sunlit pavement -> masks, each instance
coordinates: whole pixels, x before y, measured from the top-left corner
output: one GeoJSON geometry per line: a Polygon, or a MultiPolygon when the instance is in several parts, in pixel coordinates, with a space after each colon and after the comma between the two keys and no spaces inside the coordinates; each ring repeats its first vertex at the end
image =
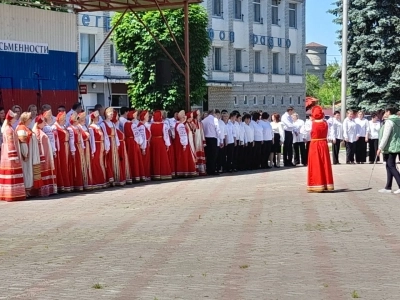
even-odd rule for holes
{"type": "Polygon", "coordinates": [[[207,178],[135,185],[96,192],[11,203],[0,202],[0,275],[0,299],[186,299],[190,300],[203,299],[293,299],[297,300],[344,299],[400,299],[400,195],[380,194],[376,191],[384,186],[386,176],[383,164],[376,165],[371,183],[372,189],[366,190],[372,165],[342,165],[334,166],[336,193],[306,194],[306,168],[302,167],[277,169],[207,178]]]}

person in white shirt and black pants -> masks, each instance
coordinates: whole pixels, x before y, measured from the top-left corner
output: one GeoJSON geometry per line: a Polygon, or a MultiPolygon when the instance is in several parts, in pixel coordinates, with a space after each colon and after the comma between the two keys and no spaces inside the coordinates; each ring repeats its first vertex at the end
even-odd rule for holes
{"type": "Polygon", "coordinates": [[[346,163],[349,164],[354,164],[355,162],[354,155],[355,157],[356,143],[357,139],[358,141],[357,130],[357,125],[354,120],[354,111],[350,109],[347,113],[347,118],[344,120],[343,125],[343,137],[346,143],[346,163]]]}
{"type": "Polygon", "coordinates": [[[202,122],[204,134],[206,141],[205,153],[206,157],[206,171],[208,175],[220,175],[215,172],[216,168],[216,164],[218,149],[218,141],[220,133],[219,125],[218,120],[215,116],[215,110],[209,110],[208,115],[202,122]]]}
{"type": "Polygon", "coordinates": [[[341,122],[341,116],[339,111],[335,111],[330,130],[329,134],[329,138],[332,142],[332,160],[334,165],[340,164],[339,159],[340,145],[343,139],[343,126],[341,122]]]}
{"type": "Polygon", "coordinates": [[[244,160],[245,170],[252,170],[253,168],[254,142],[254,129],[251,125],[251,115],[246,113],[243,117],[244,128],[245,132],[245,139],[244,156],[244,160]]]}
{"type": "Polygon", "coordinates": [[[284,139],[283,152],[283,156],[284,166],[294,166],[293,161],[292,163],[293,157],[293,121],[291,116],[294,112],[294,108],[290,106],[287,110],[287,112],[283,114],[281,118],[281,122],[282,122],[285,135],[284,139]]]}
{"type": "Polygon", "coordinates": [[[268,119],[269,119],[269,115],[267,112],[263,112],[261,117],[261,121],[259,123],[263,129],[263,138],[262,151],[261,167],[265,169],[267,168],[271,168],[272,162],[273,164],[273,159],[271,159],[270,161],[270,156],[272,151],[273,139],[274,133],[271,124],[268,119]]]}
{"type": "Polygon", "coordinates": [[[226,132],[226,137],[225,141],[226,149],[226,159],[225,170],[228,172],[233,172],[235,168],[234,165],[234,154],[235,148],[236,132],[235,127],[232,121],[231,121],[235,115],[231,113],[229,118],[228,120],[228,115],[223,114],[223,120],[225,124],[226,132]]]}
{"type": "Polygon", "coordinates": [[[293,122],[294,127],[293,128],[294,137],[293,137],[294,159],[294,165],[302,164],[307,167],[306,153],[305,144],[304,138],[302,132],[303,134],[304,121],[298,118],[298,114],[293,112],[292,116],[293,122]]]}
{"type": "MultiPolygon", "coordinates": [[[[371,121],[369,121],[370,134],[369,135],[369,163],[372,164],[375,162],[376,153],[377,153],[379,141],[379,133],[381,126],[381,122],[380,122],[376,113],[372,113],[371,116],[371,121]]],[[[377,160],[378,163],[380,161],[380,157],[378,155],[377,160]]]]}
{"type": "Polygon", "coordinates": [[[252,115],[252,121],[250,125],[251,126],[253,127],[254,131],[254,140],[253,161],[253,169],[257,169],[256,170],[261,168],[262,149],[263,139],[263,129],[261,125],[259,124],[260,118],[260,113],[256,112],[255,111],[252,115]]]}
{"type": "MultiPolygon", "coordinates": [[[[225,171],[226,157],[225,138],[226,140],[226,126],[224,122],[221,118],[222,118],[221,114],[219,110],[216,110],[216,116],[218,120],[219,124],[220,131],[219,142],[219,146],[218,150],[217,159],[216,171],[220,173],[224,172],[225,171]]],[[[221,112],[225,115],[227,114],[227,113],[226,109],[221,112]]]]}
{"type": "Polygon", "coordinates": [[[362,164],[366,162],[367,148],[368,139],[370,131],[369,126],[369,122],[365,117],[364,119],[364,114],[361,110],[358,113],[358,118],[356,118],[355,122],[357,125],[357,135],[358,139],[356,143],[356,161],[358,164],[362,164]]]}

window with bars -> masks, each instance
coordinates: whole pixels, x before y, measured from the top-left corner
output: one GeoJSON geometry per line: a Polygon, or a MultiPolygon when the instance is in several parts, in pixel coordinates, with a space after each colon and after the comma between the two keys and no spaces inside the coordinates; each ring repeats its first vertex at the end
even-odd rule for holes
{"type": "Polygon", "coordinates": [[[261,21],[261,0],[253,0],[254,14],[254,22],[256,22],[260,23],[261,21]]]}
{"type": "Polygon", "coordinates": [[[285,104],[284,103],[284,97],[282,95],[281,100],[281,105],[285,104]]]}
{"type": "Polygon", "coordinates": [[[253,105],[257,105],[257,98],[255,95],[253,98],[253,105]]]}
{"type": "Polygon", "coordinates": [[[293,28],[297,28],[297,4],[293,3],[289,3],[289,27],[293,28]]]}
{"type": "Polygon", "coordinates": [[[242,50],[235,50],[235,72],[242,72],[242,50]]]}
{"type": "Polygon", "coordinates": [[[272,105],[276,105],[275,100],[275,96],[272,96],[272,102],[271,100],[272,104],[272,105]]]}
{"type": "Polygon", "coordinates": [[[289,59],[290,59],[289,70],[289,74],[291,75],[295,75],[296,73],[296,54],[290,54],[289,59]]]}
{"type": "Polygon", "coordinates": [[[214,70],[220,71],[221,69],[221,50],[223,49],[215,47],[213,48],[214,50],[214,56],[213,54],[214,58],[214,70]]]}
{"type": "Polygon", "coordinates": [[[298,102],[297,104],[300,105],[301,103],[301,97],[299,95],[298,99],[297,103],[298,102]]]}
{"type": "Polygon", "coordinates": [[[272,0],[272,5],[271,10],[272,8],[272,21],[271,19],[272,24],[277,25],[279,24],[279,6],[278,0],[272,0]]]}
{"type": "Polygon", "coordinates": [[[244,105],[247,105],[248,103],[248,97],[246,96],[244,96],[244,105]]]}
{"type": "Polygon", "coordinates": [[[279,53],[273,53],[273,57],[272,72],[274,74],[279,74],[279,53]]]}
{"type": "Polygon", "coordinates": [[[263,105],[266,105],[266,98],[268,97],[264,96],[263,99],[263,105]]]}
{"type": "Polygon", "coordinates": [[[234,96],[234,105],[237,106],[238,104],[237,96],[234,96]]]}
{"type": "Polygon", "coordinates": [[[223,0],[212,0],[213,2],[213,15],[216,16],[222,17],[222,6],[223,0]]]}
{"type": "Polygon", "coordinates": [[[235,8],[234,6],[235,10],[235,19],[242,20],[242,0],[235,0],[235,8]]]}
{"type": "Polygon", "coordinates": [[[261,51],[257,51],[253,54],[255,55],[254,58],[254,73],[261,73],[261,51]]]}
{"type": "Polygon", "coordinates": [[[289,104],[292,105],[292,97],[290,97],[289,100],[289,104]]]}

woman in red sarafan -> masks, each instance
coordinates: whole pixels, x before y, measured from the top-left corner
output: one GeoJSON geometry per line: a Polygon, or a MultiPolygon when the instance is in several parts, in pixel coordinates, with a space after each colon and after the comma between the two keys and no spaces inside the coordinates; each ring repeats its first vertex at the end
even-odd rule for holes
{"type": "Polygon", "coordinates": [[[88,175],[84,178],[84,188],[85,190],[89,190],[93,189],[92,177],[91,164],[91,149],[90,134],[87,126],[86,125],[86,112],[82,112],[78,114],[79,121],[79,125],[81,130],[82,139],[84,144],[83,154],[84,156],[83,173],[88,175]]]}
{"type": "Polygon", "coordinates": [[[82,167],[84,163],[84,146],[82,138],[82,134],[79,126],[78,119],[78,114],[75,112],[73,112],[70,117],[70,125],[67,129],[69,134],[69,141],[72,164],[71,163],[72,168],[71,171],[73,178],[72,182],[74,191],[82,191],[84,187],[84,176],[88,176],[82,173],[82,167]]]}
{"type": "Polygon", "coordinates": [[[71,192],[73,189],[73,177],[72,172],[73,168],[72,159],[70,151],[69,140],[70,136],[68,131],[65,127],[66,121],[66,112],[59,112],[56,118],[56,121],[53,126],[54,135],[58,138],[58,142],[56,144],[58,154],[56,160],[58,164],[57,173],[57,183],[59,192],[71,192]]]}
{"type": "Polygon", "coordinates": [[[153,122],[150,127],[151,135],[151,150],[150,154],[151,168],[151,180],[159,180],[172,179],[172,174],[169,162],[168,151],[169,151],[170,143],[169,135],[167,126],[164,123],[162,119],[162,115],[161,111],[155,111],[153,115],[153,122]]]}
{"type": "Polygon", "coordinates": [[[38,139],[39,146],[40,160],[41,171],[42,185],[39,190],[39,197],[46,197],[53,194],[57,194],[56,172],[55,167],[54,156],[49,138],[42,129],[46,124],[42,115],[38,115],[35,120],[35,124],[32,130],[36,135],[38,139]]]}
{"type": "Polygon", "coordinates": [[[96,189],[104,188],[107,187],[106,173],[105,164],[105,147],[104,134],[102,128],[98,125],[99,119],[99,113],[100,112],[96,111],[90,114],[90,122],[89,129],[91,144],[91,161],[92,181],[93,187],[96,189]]]}
{"type": "Polygon", "coordinates": [[[145,180],[144,167],[143,168],[142,154],[140,148],[142,141],[141,136],[137,128],[137,124],[132,120],[136,120],[138,112],[136,111],[130,111],[127,116],[128,121],[124,125],[124,130],[126,141],[126,147],[128,155],[128,161],[131,173],[132,181],[135,182],[140,182],[141,180],[145,180]]]}
{"type": "Polygon", "coordinates": [[[196,168],[196,162],[191,150],[189,142],[188,128],[185,124],[186,120],[185,112],[183,110],[178,113],[178,121],[175,127],[175,138],[174,142],[176,159],[176,175],[179,177],[189,177],[197,175],[196,168]]]}
{"type": "Polygon", "coordinates": [[[151,172],[150,151],[151,151],[150,146],[151,133],[148,127],[149,114],[147,110],[145,110],[141,112],[140,117],[140,121],[138,125],[138,129],[142,139],[142,143],[140,147],[142,151],[142,157],[144,169],[145,179],[150,181],[151,177],[151,172]]]}
{"type": "Polygon", "coordinates": [[[1,131],[3,139],[1,147],[0,179],[0,200],[11,202],[10,201],[26,200],[26,196],[21,158],[20,149],[18,143],[18,137],[12,126],[17,122],[16,118],[16,114],[9,110],[2,125],[1,131]]]}
{"type": "Polygon", "coordinates": [[[206,167],[205,169],[206,164],[204,148],[206,144],[205,139],[204,133],[201,121],[200,120],[201,116],[199,110],[197,110],[193,112],[193,118],[192,125],[193,123],[195,129],[194,134],[194,144],[196,156],[196,169],[200,176],[205,176],[206,174],[206,167]]]}
{"type": "Polygon", "coordinates": [[[330,156],[327,139],[328,125],[324,118],[324,114],[320,106],[314,106],[311,113],[312,124],[311,133],[311,139],[309,151],[308,166],[308,177],[307,192],[316,192],[333,191],[334,187],[330,156]]]}
{"type": "Polygon", "coordinates": [[[106,167],[107,181],[112,185],[120,185],[120,162],[118,150],[119,144],[118,134],[117,134],[115,125],[112,121],[114,110],[112,107],[108,107],[105,111],[105,119],[100,125],[102,128],[105,136],[106,158],[106,167]]]}
{"type": "Polygon", "coordinates": [[[174,146],[175,132],[175,128],[172,124],[171,120],[168,119],[166,111],[163,111],[163,120],[166,130],[167,130],[170,141],[170,146],[167,153],[172,176],[172,178],[176,178],[176,169],[175,171],[176,166],[176,162],[174,146]]]}
{"type": "Polygon", "coordinates": [[[119,120],[118,113],[115,109],[114,111],[112,121],[116,126],[116,132],[120,144],[118,148],[118,151],[120,163],[120,183],[119,185],[131,184],[132,182],[129,164],[126,149],[125,134],[120,130],[116,124],[117,124],[119,120]]]}

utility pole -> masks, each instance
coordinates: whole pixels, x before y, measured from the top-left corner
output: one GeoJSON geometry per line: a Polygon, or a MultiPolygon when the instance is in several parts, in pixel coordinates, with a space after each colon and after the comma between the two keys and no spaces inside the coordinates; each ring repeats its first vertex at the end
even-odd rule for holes
{"type": "Polygon", "coordinates": [[[342,2],[343,8],[342,31],[342,65],[341,88],[341,115],[343,121],[346,116],[346,108],[347,86],[347,63],[348,41],[348,18],[349,0],[343,0],[342,2]]]}

